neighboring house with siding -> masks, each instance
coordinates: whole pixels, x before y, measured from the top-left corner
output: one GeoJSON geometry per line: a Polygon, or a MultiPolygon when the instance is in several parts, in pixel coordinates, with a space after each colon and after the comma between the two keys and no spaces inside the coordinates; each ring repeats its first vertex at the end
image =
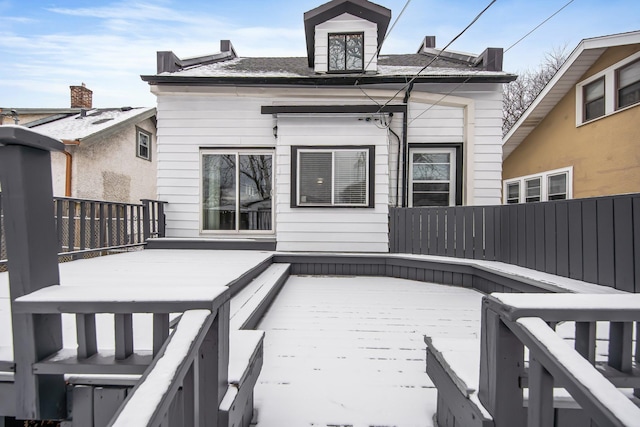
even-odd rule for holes
{"type": "Polygon", "coordinates": [[[499,204],[501,195],[501,153],[502,85],[516,76],[502,71],[502,49],[490,48],[478,56],[443,51],[435,47],[435,37],[426,37],[415,54],[378,55],[391,18],[391,10],[364,0],[334,0],[304,14],[307,58],[238,57],[230,41],[222,41],[220,54],[180,60],[173,52],[158,52],[158,74],[142,76],[158,99],[158,198],[167,202],[167,237],[183,239],[182,246],[197,245],[276,249],[283,251],[345,251],[388,252],[388,206],[434,206],[499,204]]]}
{"type": "Polygon", "coordinates": [[[640,192],[640,78],[640,31],[584,39],[570,55],[565,63],[505,137],[503,147],[503,203],[517,203],[600,196],[640,192]]]}
{"type": "Polygon", "coordinates": [[[20,124],[46,135],[62,140],[66,151],[52,153],[53,195],[79,198],[131,203],[139,203],[141,199],[156,199],[156,180],[155,147],[156,139],[155,108],[92,108],[92,92],[83,85],[71,87],[71,109],[2,109],[6,112],[16,111],[6,115],[5,120],[17,117],[20,124]]]}

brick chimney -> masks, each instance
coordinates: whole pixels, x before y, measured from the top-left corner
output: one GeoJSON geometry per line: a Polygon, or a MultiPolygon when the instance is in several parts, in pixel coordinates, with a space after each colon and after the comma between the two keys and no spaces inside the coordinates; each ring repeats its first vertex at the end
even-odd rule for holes
{"type": "Polygon", "coordinates": [[[88,90],[83,82],[81,86],[70,86],[71,102],[70,108],[75,108],[92,109],[92,92],[89,88],[88,90]]]}

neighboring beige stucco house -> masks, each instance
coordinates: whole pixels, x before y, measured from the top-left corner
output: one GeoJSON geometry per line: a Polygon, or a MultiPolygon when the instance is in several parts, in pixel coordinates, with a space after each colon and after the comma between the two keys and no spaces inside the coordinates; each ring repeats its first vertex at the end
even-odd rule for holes
{"type": "Polygon", "coordinates": [[[78,198],[134,203],[139,203],[140,199],[156,199],[155,136],[155,108],[121,108],[119,109],[94,109],[62,119],[35,127],[32,129],[62,140],[65,145],[65,153],[52,153],[52,167],[54,195],[78,198]],[[71,164],[70,173],[68,169],[69,160],[71,164]]]}
{"type": "Polygon", "coordinates": [[[156,199],[156,108],[92,108],[92,91],[83,86],[71,86],[71,108],[61,109],[3,109],[3,124],[13,123],[16,116],[20,124],[47,135],[62,140],[65,146],[65,153],[52,153],[53,195],[77,198],[132,203],[139,203],[141,199],[156,199]]]}
{"type": "Polygon", "coordinates": [[[505,137],[503,147],[503,203],[513,203],[589,197],[640,192],[640,78],[640,31],[583,40],[554,77],[505,137]]]}

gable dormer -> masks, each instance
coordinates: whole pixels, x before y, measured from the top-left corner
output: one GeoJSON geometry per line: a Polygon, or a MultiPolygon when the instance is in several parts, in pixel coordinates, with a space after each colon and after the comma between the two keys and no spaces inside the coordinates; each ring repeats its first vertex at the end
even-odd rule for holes
{"type": "Polygon", "coordinates": [[[384,39],[391,16],[391,10],[365,0],[333,0],[304,14],[308,61],[309,67],[314,68],[315,73],[375,73],[377,69],[377,52],[384,39]]]}

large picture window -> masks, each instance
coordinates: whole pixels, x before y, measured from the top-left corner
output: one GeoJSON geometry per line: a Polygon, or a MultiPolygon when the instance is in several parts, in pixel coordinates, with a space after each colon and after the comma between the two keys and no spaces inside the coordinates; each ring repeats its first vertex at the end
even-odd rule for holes
{"type": "Polygon", "coordinates": [[[250,151],[202,151],[202,231],[248,232],[273,232],[273,220],[272,216],[273,206],[272,196],[273,182],[273,154],[269,152],[250,151]]]}
{"type": "Polygon", "coordinates": [[[361,147],[292,147],[293,166],[292,173],[292,205],[302,207],[306,206],[327,207],[368,207],[373,206],[372,186],[373,182],[373,164],[374,150],[373,146],[361,147]]]}
{"type": "Polygon", "coordinates": [[[364,33],[344,34],[328,34],[328,68],[329,72],[355,72],[363,70],[364,44],[364,33]]]}

